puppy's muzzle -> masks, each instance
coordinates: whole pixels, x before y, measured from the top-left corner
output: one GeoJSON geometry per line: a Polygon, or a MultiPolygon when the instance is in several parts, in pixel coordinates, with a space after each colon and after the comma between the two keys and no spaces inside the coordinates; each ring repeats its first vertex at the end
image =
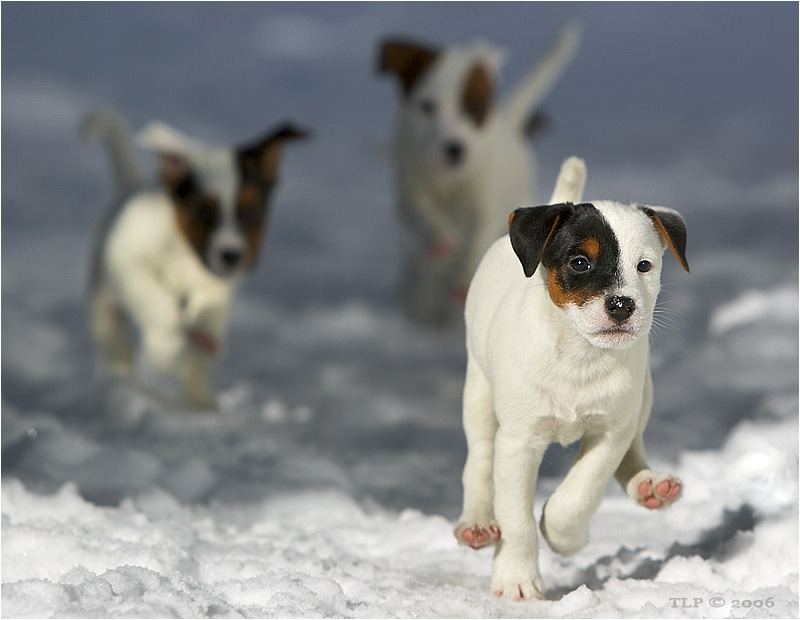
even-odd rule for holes
{"type": "Polygon", "coordinates": [[[446,163],[454,166],[459,164],[463,160],[465,152],[464,145],[458,141],[448,141],[443,146],[443,152],[446,163]]]}
{"type": "Polygon", "coordinates": [[[629,297],[619,296],[611,296],[606,299],[605,307],[607,314],[611,319],[620,324],[630,318],[636,307],[633,299],[629,297]]]}
{"type": "Polygon", "coordinates": [[[238,250],[234,249],[225,249],[220,252],[220,257],[223,264],[227,269],[232,269],[236,267],[241,260],[242,256],[242,252],[238,250]]]}

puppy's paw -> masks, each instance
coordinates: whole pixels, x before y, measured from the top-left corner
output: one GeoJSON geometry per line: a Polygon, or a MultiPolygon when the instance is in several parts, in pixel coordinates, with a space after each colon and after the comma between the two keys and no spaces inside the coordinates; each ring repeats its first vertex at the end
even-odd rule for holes
{"type": "Polygon", "coordinates": [[[468,546],[476,550],[487,546],[496,544],[500,538],[501,534],[499,527],[496,523],[488,521],[484,523],[470,522],[463,522],[458,524],[454,531],[454,534],[460,544],[468,546]]]}
{"type": "Polygon", "coordinates": [[[680,480],[670,475],[664,475],[648,470],[644,470],[633,477],[628,484],[628,494],[639,504],[650,509],[661,509],[670,505],[679,499],[682,491],[682,484],[680,480]]]}
{"type": "Polygon", "coordinates": [[[495,575],[492,580],[491,589],[495,596],[499,597],[512,599],[516,601],[539,600],[544,600],[544,587],[540,577],[535,571],[522,571],[516,574],[495,575]]]}
{"type": "Polygon", "coordinates": [[[211,334],[199,328],[193,328],[186,331],[187,339],[194,345],[212,357],[218,355],[220,348],[218,340],[211,334]]]}

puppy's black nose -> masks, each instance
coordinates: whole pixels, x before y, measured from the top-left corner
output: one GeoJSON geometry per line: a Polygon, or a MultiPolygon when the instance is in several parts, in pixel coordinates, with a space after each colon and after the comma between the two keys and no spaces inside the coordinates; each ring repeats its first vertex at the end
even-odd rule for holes
{"type": "Polygon", "coordinates": [[[464,153],[464,147],[462,143],[454,141],[445,143],[444,148],[445,156],[449,164],[458,164],[462,160],[464,153]]]}
{"type": "Polygon", "coordinates": [[[232,268],[236,266],[239,262],[243,254],[238,250],[234,250],[228,249],[221,251],[220,256],[224,265],[228,268],[232,268]]]}
{"type": "Polygon", "coordinates": [[[621,323],[629,318],[633,313],[635,309],[635,301],[629,297],[617,296],[612,296],[606,299],[606,311],[610,318],[619,323],[621,323]]]}

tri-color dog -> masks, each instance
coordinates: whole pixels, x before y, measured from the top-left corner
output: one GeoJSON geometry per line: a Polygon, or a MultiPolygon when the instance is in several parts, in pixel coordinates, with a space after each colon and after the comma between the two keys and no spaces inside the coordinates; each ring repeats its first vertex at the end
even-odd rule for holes
{"type": "Polygon", "coordinates": [[[531,204],[536,165],[527,139],[536,111],[574,55],[578,37],[576,27],[567,27],[546,55],[504,100],[496,101],[495,93],[502,52],[480,41],[464,47],[435,48],[403,40],[387,40],[381,45],[379,70],[396,75],[402,87],[403,102],[395,139],[396,189],[404,257],[404,298],[408,316],[418,322],[440,326],[462,319],[464,297],[470,280],[487,247],[503,233],[509,208],[531,204]]]}
{"type": "Polygon", "coordinates": [[[181,379],[189,404],[206,408],[214,405],[211,371],[213,358],[221,351],[232,296],[243,275],[255,265],[269,213],[269,200],[277,180],[279,153],[284,143],[307,135],[289,123],[280,126],[260,139],[239,149],[209,147],[161,123],[150,124],[138,137],[139,145],[158,154],[159,185],[146,188],[136,165],[132,140],[122,120],[112,112],[100,111],[90,115],[83,126],[85,136],[106,139],[121,197],[101,228],[92,272],[89,309],[92,334],[114,373],[130,375],[134,367],[134,344],[129,323],[138,326],[145,356],[156,369],[181,379]]]}
{"type": "Polygon", "coordinates": [[[681,481],[648,468],[642,435],[650,414],[652,399],[648,336],[660,283],[663,253],[668,247],[686,271],[686,226],[681,216],[672,209],[604,201],[581,202],[586,172],[582,161],[573,157],[563,164],[550,205],[516,209],[509,218],[509,235],[497,240],[485,255],[470,285],[465,308],[468,357],[463,402],[463,420],[469,452],[463,473],[464,509],[454,533],[460,542],[475,548],[497,543],[491,589],[499,596],[517,599],[543,598],[544,587],[539,573],[537,531],[532,509],[538,469],[547,446],[552,442],[567,444],[583,438],[575,463],[545,505],[539,529],[554,552],[566,555],[579,551],[586,543],[588,523],[613,475],[632,499],[651,510],[666,507],[679,498],[681,481]]]}

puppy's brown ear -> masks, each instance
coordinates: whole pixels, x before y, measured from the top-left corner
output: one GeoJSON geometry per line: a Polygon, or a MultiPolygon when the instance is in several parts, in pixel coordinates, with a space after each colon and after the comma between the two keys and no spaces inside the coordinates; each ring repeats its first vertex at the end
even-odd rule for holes
{"type": "Polygon", "coordinates": [[[685,271],[690,272],[685,253],[686,252],[687,232],[685,222],[683,218],[677,211],[663,207],[658,207],[642,206],[641,208],[653,221],[655,227],[662,239],[665,245],[669,248],[685,271]]]}
{"type": "Polygon", "coordinates": [[[157,157],[159,177],[164,187],[169,191],[173,193],[179,193],[180,188],[188,178],[190,167],[187,160],[180,155],[167,153],[158,153],[157,157]]]}
{"type": "Polygon", "coordinates": [[[239,150],[240,157],[251,165],[255,165],[261,177],[270,185],[276,183],[278,176],[277,172],[281,146],[287,141],[307,138],[311,132],[298,127],[288,122],[280,125],[252,144],[244,147],[239,150]]]}
{"type": "Polygon", "coordinates": [[[526,277],[531,277],[537,269],[545,249],[560,225],[562,225],[573,209],[573,205],[568,203],[533,207],[525,207],[517,209],[509,215],[509,234],[512,246],[522,265],[526,277]]]}
{"type": "Polygon", "coordinates": [[[398,40],[385,40],[381,47],[378,70],[382,72],[395,73],[400,80],[403,88],[403,93],[407,96],[419,78],[439,56],[438,50],[417,44],[398,40]]]}

